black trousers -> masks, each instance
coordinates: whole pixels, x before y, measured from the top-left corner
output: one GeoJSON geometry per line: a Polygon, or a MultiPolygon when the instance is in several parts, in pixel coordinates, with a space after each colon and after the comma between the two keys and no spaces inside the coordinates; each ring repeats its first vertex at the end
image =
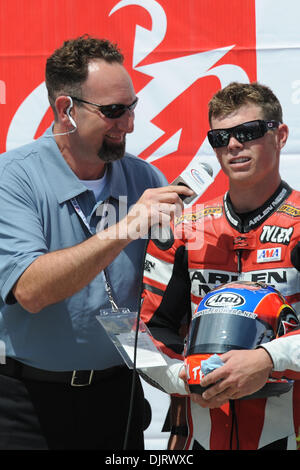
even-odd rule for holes
{"type": "MultiPolygon", "coordinates": [[[[0,450],[53,450],[57,449],[72,450],[119,450],[123,449],[125,435],[128,418],[129,405],[132,380],[132,372],[125,367],[116,375],[106,378],[95,384],[82,387],[75,387],[65,384],[59,384],[22,380],[0,375],[0,450]]],[[[137,376],[135,388],[135,395],[131,425],[126,448],[140,450],[144,448],[143,432],[144,416],[144,400],[142,387],[137,376]]]]}

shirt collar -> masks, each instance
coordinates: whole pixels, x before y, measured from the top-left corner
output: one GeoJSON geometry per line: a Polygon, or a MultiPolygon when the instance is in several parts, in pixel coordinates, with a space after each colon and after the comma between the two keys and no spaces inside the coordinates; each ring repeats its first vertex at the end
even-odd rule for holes
{"type": "Polygon", "coordinates": [[[286,182],[281,181],[280,185],[271,197],[260,207],[255,210],[243,215],[242,217],[238,215],[235,211],[230,198],[229,191],[224,196],[224,205],[226,217],[231,226],[241,233],[246,233],[255,228],[261,225],[272,213],[276,211],[287,197],[291,194],[292,190],[286,182]]]}
{"type": "MultiPolygon", "coordinates": [[[[51,180],[51,183],[54,188],[59,203],[61,203],[71,199],[87,191],[86,187],[80,180],[72,170],[63,157],[53,136],[52,127],[50,126],[39,140],[39,145],[41,146],[42,154],[47,156],[48,160],[47,162],[48,176],[51,180]]],[[[109,163],[107,167],[108,171],[107,176],[108,181],[107,188],[107,198],[111,196],[118,199],[120,195],[127,195],[127,184],[121,159],[112,163],[109,163]]]]}
{"type": "Polygon", "coordinates": [[[127,184],[124,172],[122,159],[108,164],[108,188],[109,196],[113,197],[118,200],[120,195],[127,195],[128,193],[127,184]]]}

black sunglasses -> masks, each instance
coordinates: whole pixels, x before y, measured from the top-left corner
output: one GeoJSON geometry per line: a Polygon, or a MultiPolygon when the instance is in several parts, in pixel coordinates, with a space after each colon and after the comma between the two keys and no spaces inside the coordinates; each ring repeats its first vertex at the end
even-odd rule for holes
{"type": "Polygon", "coordinates": [[[90,102],[86,100],[71,96],[72,99],[76,101],[85,103],[94,106],[96,106],[103,115],[108,118],[112,119],[116,119],[122,116],[127,110],[132,111],[134,110],[137,104],[138,100],[138,98],[137,98],[129,105],[119,104],[101,105],[94,103],[90,102]]]}
{"type": "Polygon", "coordinates": [[[276,128],[280,125],[280,122],[272,120],[268,121],[264,120],[256,120],[252,121],[246,122],[232,128],[220,129],[215,129],[208,131],[207,135],[209,142],[213,148],[217,148],[227,146],[229,143],[230,137],[233,136],[241,143],[242,143],[254,140],[264,136],[268,130],[272,130],[276,128]]]}

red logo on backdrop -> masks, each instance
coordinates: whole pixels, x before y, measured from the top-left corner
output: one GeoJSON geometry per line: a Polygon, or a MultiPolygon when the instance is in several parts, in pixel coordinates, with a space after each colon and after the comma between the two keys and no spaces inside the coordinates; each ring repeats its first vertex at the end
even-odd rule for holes
{"type": "Polygon", "coordinates": [[[125,65],[132,77],[139,101],[136,111],[135,132],[127,137],[127,150],[152,163],[162,170],[170,182],[179,175],[195,157],[207,162],[214,168],[215,181],[203,196],[207,199],[224,191],[226,183],[206,138],[208,128],[207,103],[217,90],[232,81],[250,82],[256,79],[255,20],[255,0],[244,0],[242,9],[240,0],[233,0],[229,3],[222,0],[190,0],[186,2],[179,0],[89,0],[88,8],[79,0],[66,0],[62,3],[58,0],[44,0],[18,1],[18,10],[10,0],[2,0],[2,11],[6,18],[2,25],[2,37],[6,38],[6,43],[1,45],[0,68],[1,92],[0,104],[1,120],[0,139],[2,152],[26,143],[42,134],[52,121],[52,113],[49,107],[44,81],[45,59],[67,39],[87,33],[99,37],[105,37],[119,44],[125,56],[125,65]]]}

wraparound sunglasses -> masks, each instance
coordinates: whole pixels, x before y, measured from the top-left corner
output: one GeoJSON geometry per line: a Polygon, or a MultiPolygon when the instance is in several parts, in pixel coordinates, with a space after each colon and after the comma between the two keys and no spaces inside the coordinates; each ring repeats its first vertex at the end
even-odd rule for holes
{"type": "Polygon", "coordinates": [[[71,96],[72,99],[76,101],[81,102],[97,107],[102,114],[106,117],[110,119],[116,119],[122,116],[127,110],[132,111],[134,110],[138,102],[138,98],[137,98],[129,105],[119,104],[101,105],[79,98],[71,96]]]}
{"type": "Polygon", "coordinates": [[[276,128],[280,125],[280,122],[272,120],[269,121],[265,120],[254,120],[252,121],[246,122],[231,128],[221,129],[215,129],[208,131],[207,135],[211,146],[215,148],[223,147],[228,145],[231,136],[233,136],[241,143],[242,143],[254,140],[264,136],[268,130],[272,130],[276,128]]]}

